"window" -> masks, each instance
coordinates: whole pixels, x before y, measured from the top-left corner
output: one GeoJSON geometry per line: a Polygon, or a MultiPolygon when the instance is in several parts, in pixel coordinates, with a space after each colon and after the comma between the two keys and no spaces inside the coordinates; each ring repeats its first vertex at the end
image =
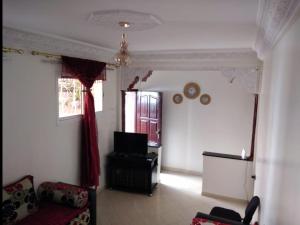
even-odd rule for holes
{"type": "MultiPolygon", "coordinates": [[[[83,114],[83,94],[82,90],[85,88],[83,86],[78,79],[62,78],[58,78],[58,88],[59,110],[59,118],[63,118],[83,114]]],[[[98,111],[102,111],[102,82],[101,80],[97,80],[92,87],[92,93],[94,97],[95,109],[96,113],[98,111]]]]}

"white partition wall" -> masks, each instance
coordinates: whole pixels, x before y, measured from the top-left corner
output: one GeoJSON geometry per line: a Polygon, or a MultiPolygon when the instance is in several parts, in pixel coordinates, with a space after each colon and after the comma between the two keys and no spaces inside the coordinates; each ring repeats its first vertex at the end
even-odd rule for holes
{"type": "Polygon", "coordinates": [[[244,200],[249,200],[253,195],[253,189],[254,183],[251,177],[252,165],[252,161],[243,160],[239,159],[233,159],[217,157],[207,156],[203,155],[204,160],[203,163],[204,166],[203,171],[203,186],[202,193],[203,195],[208,194],[244,200]]]}

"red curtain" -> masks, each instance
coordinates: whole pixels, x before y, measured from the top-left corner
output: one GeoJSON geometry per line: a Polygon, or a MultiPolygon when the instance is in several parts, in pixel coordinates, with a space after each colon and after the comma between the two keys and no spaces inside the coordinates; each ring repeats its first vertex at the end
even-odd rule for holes
{"type": "Polygon", "coordinates": [[[106,66],[105,63],[96,61],[62,56],[62,77],[67,78],[74,78],[79,79],[82,84],[86,89],[84,96],[84,111],[83,120],[82,141],[83,145],[81,157],[81,185],[86,187],[99,185],[100,167],[100,159],[98,146],[97,131],[96,119],[95,115],[94,100],[93,96],[91,92],[91,88],[95,80],[105,80],[106,76],[105,70],[106,66]]]}

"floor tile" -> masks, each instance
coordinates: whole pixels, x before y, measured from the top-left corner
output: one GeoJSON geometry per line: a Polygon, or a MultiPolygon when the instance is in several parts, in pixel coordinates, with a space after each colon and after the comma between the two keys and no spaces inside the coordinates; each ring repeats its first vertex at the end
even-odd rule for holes
{"type": "Polygon", "coordinates": [[[184,225],[190,225],[193,217],[195,216],[198,211],[208,214],[212,207],[217,206],[221,206],[230,208],[239,212],[242,214],[245,207],[245,203],[207,197],[201,195],[202,184],[202,180],[200,176],[194,176],[176,173],[166,172],[161,173],[161,182],[155,190],[152,197],[142,194],[125,192],[121,191],[106,189],[100,192],[97,199],[98,204],[97,219],[98,225],[184,225]]]}

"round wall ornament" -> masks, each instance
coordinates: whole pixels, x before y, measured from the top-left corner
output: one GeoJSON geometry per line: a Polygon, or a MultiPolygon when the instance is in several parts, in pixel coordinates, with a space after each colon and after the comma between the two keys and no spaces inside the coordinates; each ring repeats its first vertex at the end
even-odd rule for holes
{"type": "Polygon", "coordinates": [[[183,96],[182,95],[177,93],[178,94],[174,94],[173,97],[173,102],[176,104],[180,104],[183,100],[183,96]]]}
{"type": "Polygon", "coordinates": [[[197,83],[193,82],[189,82],[191,83],[187,83],[184,87],[184,93],[185,97],[192,99],[193,99],[197,98],[200,94],[200,87],[197,83]]]}
{"type": "Polygon", "coordinates": [[[207,105],[211,102],[211,98],[210,95],[206,94],[203,94],[202,96],[201,94],[200,101],[203,105],[207,105]]]}

